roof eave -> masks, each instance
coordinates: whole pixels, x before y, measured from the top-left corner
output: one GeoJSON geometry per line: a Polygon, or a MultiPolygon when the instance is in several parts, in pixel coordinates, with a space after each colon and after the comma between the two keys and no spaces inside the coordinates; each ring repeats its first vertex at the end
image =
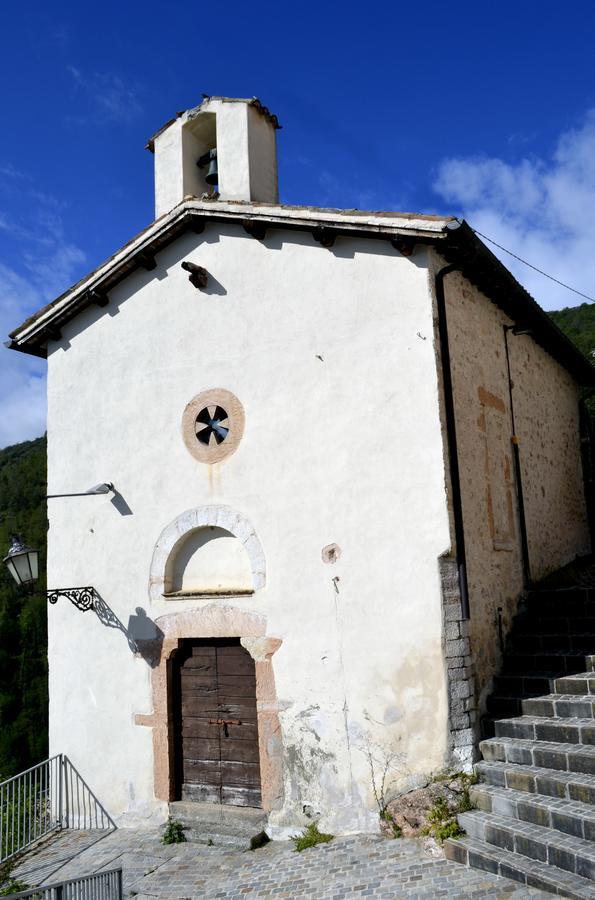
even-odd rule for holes
{"type": "Polygon", "coordinates": [[[432,244],[447,262],[456,264],[460,271],[507,314],[517,324],[530,328],[535,339],[583,386],[595,386],[595,369],[465,222],[452,229],[454,217],[425,217],[408,214],[367,213],[304,207],[287,207],[229,201],[206,202],[188,198],[134,238],[93,272],[35,314],[10,333],[9,348],[41,357],[46,356],[47,341],[54,339],[60,328],[84,309],[93,305],[106,305],[108,292],[138,268],[151,268],[150,261],[161,250],[185,231],[201,232],[207,221],[243,224],[254,220],[267,227],[307,231],[326,230],[334,236],[361,237],[391,241],[398,248],[411,247],[416,243],[432,244]]]}
{"type": "Polygon", "coordinates": [[[284,228],[303,231],[326,228],[336,236],[355,236],[397,241],[401,239],[412,243],[433,242],[445,233],[440,228],[448,219],[430,218],[427,224],[416,217],[396,216],[383,218],[380,214],[368,214],[368,218],[355,214],[351,215],[340,211],[299,208],[283,211],[282,207],[233,203],[210,203],[186,200],[138,235],[104,263],[45,307],[36,312],[10,333],[10,348],[40,356],[46,356],[45,346],[51,338],[47,331],[54,332],[84,309],[94,304],[136,269],[147,268],[147,258],[152,257],[185,231],[200,232],[207,222],[232,222],[240,224],[254,220],[270,228],[284,228]]]}
{"type": "Polygon", "coordinates": [[[153,153],[155,148],[155,140],[165,131],[178,119],[184,115],[192,118],[202,111],[202,107],[208,104],[211,100],[225,102],[245,103],[254,108],[265,118],[269,121],[275,130],[280,130],[282,126],[279,122],[278,117],[269,110],[257,97],[247,98],[231,98],[220,96],[205,96],[203,101],[195,107],[184,111],[177,112],[175,117],[171,118],[149,138],[145,146],[146,149],[153,153]]]}
{"type": "Polygon", "coordinates": [[[574,377],[582,387],[595,387],[595,368],[562,331],[506,267],[478,237],[466,222],[462,222],[460,227],[448,232],[448,240],[436,249],[448,263],[454,263],[464,276],[474,284],[518,326],[529,330],[533,338],[574,377]]]}

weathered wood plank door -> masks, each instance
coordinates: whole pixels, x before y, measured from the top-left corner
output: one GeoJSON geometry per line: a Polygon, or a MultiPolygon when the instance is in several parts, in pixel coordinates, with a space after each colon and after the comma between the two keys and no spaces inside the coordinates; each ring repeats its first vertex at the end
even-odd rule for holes
{"type": "Polygon", "coordinates": [[[260,772],[256,704],[256,686],[254,661],[238,640],[186,641],[179,653],[174,671],[175,703],[177,707],[176,726],[179,795],[182,799],[215,802],[232,805],[257,807],[261,806],[260,772]]]}

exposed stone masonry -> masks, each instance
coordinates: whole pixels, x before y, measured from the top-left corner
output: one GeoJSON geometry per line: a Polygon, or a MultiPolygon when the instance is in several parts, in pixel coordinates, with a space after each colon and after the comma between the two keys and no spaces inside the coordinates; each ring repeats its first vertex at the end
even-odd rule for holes
{"type": "Polygon", "coordinates": [[[446,662],[449,698],[449,727],[451,746],[450,752],[451,758],[450,763],[455,768],[469,772],[475,757],[475,748],[477,716],[474,693],[475,692],[469,634],[469,622],[462,617],[461,602],[456,559],[443,557],[439,560],[442,586],[444,634],[444,653],[446,662]]]}

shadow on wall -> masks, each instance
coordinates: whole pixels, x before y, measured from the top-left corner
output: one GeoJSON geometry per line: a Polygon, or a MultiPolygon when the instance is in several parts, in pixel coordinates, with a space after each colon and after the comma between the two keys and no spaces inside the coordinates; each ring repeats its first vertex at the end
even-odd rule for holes
{"type": "Polygon", "coordinates": [[[227,291],[223,285],[209,271],[207,285],[201,289],[203,294],[218,296],[227,296],[227,291]]]}
{"type": "Polygon", "coordinates": [[[129,617],[127,627],[123,623],[99,594],[95,591],[93,609],[98,619],[105,627],[113,628],[122,632],[126,638],[129,647],[132,653],[140,655],[152,669],[159,664],[164,634],[156,624],[147,614],[143,608],[137,607],[134,614],[129,617]]]}
{"type": "Polygon", "coordinates": [[[113,491],[113,495],[110,501],[117,511],[123,516],[132,515],[133,513],[131,509],[122,495],[114,487],[113,491]]]}

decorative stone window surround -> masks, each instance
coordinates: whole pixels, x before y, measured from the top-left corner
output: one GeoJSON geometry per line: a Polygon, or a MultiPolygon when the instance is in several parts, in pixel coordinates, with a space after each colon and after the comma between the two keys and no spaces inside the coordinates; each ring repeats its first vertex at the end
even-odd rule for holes
{"type": "MultiPolygon", "coordinates": [[[[188,534],[202,527],[215,526],[227,531],[236,537],[243,545],[249,558],[253,581],[253,592],[263,588],[266,583],[266,564],[263,548],[251,523],[242,515],[230,507],[222,505],[210,505],[187,510],[171,522],[161,533],[155,546],[150,566],[149,595],[151,602],[160,600],[167,596],[166,570],[169,559],[188,534]]],[[[226,596],[233,595],[231,590],[226,596]]]]}
{"type": "Polygon", "coordinates": [[[245,415],[242,405],[236,396],[227,390],[219,387],[201,392],[197,395],[187,404],[182,417],[182,434],[185,445],[194,458],[205,464],[213,464],[219,462],[234,452],[237,448],[242,438],[245,424],[245,415]],[[224,440],[220,443],[211,440],[207,445],[197,438],[197,416],[206,408],[219,407],[226,412],[226,424],[227,434],[224,440]]]}

